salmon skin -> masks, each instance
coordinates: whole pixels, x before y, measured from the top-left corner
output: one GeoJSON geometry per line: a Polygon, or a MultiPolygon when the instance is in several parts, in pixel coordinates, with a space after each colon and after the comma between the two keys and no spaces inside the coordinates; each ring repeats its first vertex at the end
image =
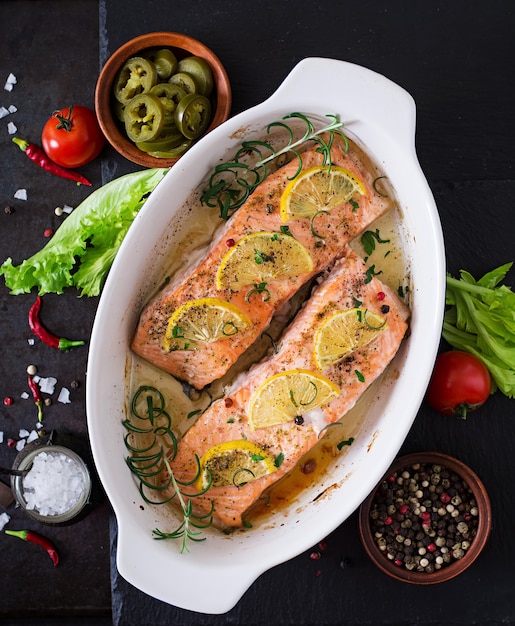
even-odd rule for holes
{"type": "MultiPolygon", "coordinates": [[[[331,151],[333,165],[344,167],[361,181],[365,190],[364,196],[356,192],[354,202],[346,202],[317,217],[316,230],[323,235],[325,245],[320,246],[320,238],[315,236],[309,217],[288,221],[289,233],[306,248],[313,262],[313,270],[299,275],[271,281],[266,284],[267,299],[258,294],[248,297],[253,285],[236,290],[217,288],[216,275],[221,261],[228,250],[228,242],[236,242],[248,234],[264,231],[278,233],[285,228],[280,215],[280,197],[290,178],[294,177],[298,167],[298,161],[294,160],[267,177],[256,189],[246,202],[216,234],[205,256],[193,266],[180,271],[143,309],[132,342],[132,349],[136,354],[199,390],[224,375],[243,352],[247,350],[268,326],[275,312],[310,279],[325,269],[341,255],[346,244],[391,207],[391,200],[373,189],[375,176],[357,148],[351,143],[348,151],[336,140],[331,151]],[[235,335],[204,344],[199,349],[192,349],[167,351],[163,344],[170,317],[177,308],[190,301],[208,297],[222,299],[236,306],[252,323],[235,335]]],[[[314,149],[303,153],[303,169],[322,164],[323,156],[314,149]]]]}
{"type": "Polygon", "coordinates": [[[236,440],[249,440],[275,456],[284,459],[276,471],[239,486],[212,486],[205,494],[191,497],[193,508],[199,515],[210,511],[214,502],[214,521],[220,527],[237,527],[242,525],[242,517],[264,492],[289,472],[296,464],[317,442],[325,427],[339,419],[351,409],[362,394],[385,369],[398,350],[408,327],[409,310],[393,291],[369,271],[361,258],[347,246],[345,257],[337,261],[325,280],[320,284],[289,326],[278,344],[279,352],[266,358],[236,379],[224,398],[215,401],[200,417],[179,442],[177,453],[170,466],[177,480],[186,483],[194,479],[197,468],[195,457],[200,457],[214,445],[236,440]],[[299,425],[294,420],[274,426],[253,429],[248,418],[249,403],[254,392],[271,376],[291,369],[301,369],[320,374],[337,386],[341,392],[326,404],[318,408],[299,425]],[[361,307],[386,319],[387,325],[371,342],[321,371],[317,369],[313,348],[317,330],[324,321],[337,312],[356,307],[357,300],[361,307]]]}

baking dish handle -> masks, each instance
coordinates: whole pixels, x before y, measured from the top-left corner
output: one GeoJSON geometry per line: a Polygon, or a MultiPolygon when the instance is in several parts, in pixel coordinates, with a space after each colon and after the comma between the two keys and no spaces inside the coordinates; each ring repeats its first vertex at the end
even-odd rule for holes
{"type": "Polygon", "coordinates": [[[364,67],[341,60],[315,57],[302,59],[268,100],[276,106],[290,108],[294,102],[305,111],[328,114],[327,103],[340,103],[338,112],[341,120],[350,125],[360,137],[361,120],[367,120],[367,128],[373,132],[388,136],[403,148],[414,151],[416,108],[412,96],[401,87],[384,76],[364,67]]]}

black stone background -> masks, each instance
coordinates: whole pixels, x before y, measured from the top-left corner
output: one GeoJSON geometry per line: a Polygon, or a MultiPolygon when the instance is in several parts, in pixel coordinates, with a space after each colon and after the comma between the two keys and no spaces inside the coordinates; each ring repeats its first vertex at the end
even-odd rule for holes
{"type": "MultiPolygon", "coordinates": [[[[16,103],[19,134],[36,140],[48,113],[72,100],[91,106],[98,69],[119,45],[142,32],[172,30],[193,35],[214,50],[224,63],[233,87],[233,114],[259,103],[273,93],[296,63],[306,56],[330,57],[357,63],[383,74],[409,91],[417,102],[417,152],[439,208],[445,238],[448,269],[455,275],[462,267],[477,276],[515,258],[513,205],[515,197],[513,166],[515,91],[514,7],[508,0],[491,0],[486,6],[461,0],[447,2],[364,0],[357,2],[304,1],[170,0],[74,0],[5,0],[0,3],[0,66],[6,77],[11,70],[20,80],[11,96],[1,90],[0,104],[16,103]]],[[[306,552],[262,575],[229,613],[217,617],[170,607],[139,592],[117,575],[115,566],[116,524],[105,501],[99,502],[81,523],[65,528],[45,528],[45,532],[60,546],[64,561],[55,571],[48,567],[47,556],[0,534],[0,623],[48,624],[74,623],[140,626],[223,624],[376,624],[417,625],[515,624],[515,529],[513,402],[498,393],[465,421],[441,416],[422,405],[401,452],[436,449],[458,457],[479,473],[491,496],[494,522],[489,543],[475,564],[457,579],[433,587],[416,587],[391,580],[373,566],[360,544],[355,514],[330,535],[322,559],[314,562],[306,552]],[[111,545],[111,588],[109,582],[109,525],[111,545]]],[[[53,208],[66,202],[74,206],[89,192],[39,171],[12,145],[4,126],[0,119],[0,202],[16,206],[14,215],[0,214],[0,252],[19,261],[41,247],[44,229],[58,225],[53,208]],[[15,189],[24,186],[30,191],[28,203],[11,200],[15,189]]],[[[65,384],[76,378],[83,383],[68,406],[53,405],[48,412],[48,426],[87,438],[84,399],[86,350],[63,355],[42,346],[27,346],[26,314],[33,296],[10,296],[0,284],[0,395],[19,395],[25,388],[25,366],[35,361],[44,375],[54,375],[65,384]]],[[[55,330],[88,338],[93,320],[97,299],[80,299],[70,293],[45,297],[45,317],[55,330]]],[[[136,167],[106,149],[101,159],[82,169],[97,186],[136,167]]],[[[0,429],[13,436],[33,418],[29,404],[18,402],[7,410],[0,404],[0,429]]],[[[0,464],[11,463],[14,452],[0,444],[0,464]]],[[[28,526],[20,511],[11,512],[15,520],[28,526]]]]}

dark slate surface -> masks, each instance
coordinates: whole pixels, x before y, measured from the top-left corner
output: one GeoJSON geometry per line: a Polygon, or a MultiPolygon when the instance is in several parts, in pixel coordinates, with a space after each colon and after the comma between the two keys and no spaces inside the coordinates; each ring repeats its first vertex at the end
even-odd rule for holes
{"type": "MultiPolygon", "coordinates": [[[[131,37],[154,30],[172,30],[188,33],[209,45],[224,62],[233,85],[233,114],[259,103],[274,91],[297,62],[307,56],[324,56],[355,62],[386,75],[411,93],[417,104],[417,152],[441,213],[450,272],[465,268],[477,275],[515,258],[514,227],[515,178],[513,172],[515,89],[513,82],[515,10],[506,0],[494,0],[483,6],[460,0],[448,2],[364,0],[357,2],[265,0],[255,4],[233,0],[99,0],[37,0],[5,0],[0,3],[0,88],[11,70],[20,81],[11,95],[1,90],[0,105],[17,104],[19,134],[36,141],[47,115],[70,100],[91,106],[98,69],[110,53],[131,37]]],[[[20,511],[9,509],[13,527],[25,526],[45,532],[60,548],[63,563],[53,571],[44,554],[0,534],[3,567],[0,576],[0,623],[39,625],[83,623],[90,625],[109,623],[112,586],[112,621],[115,626],[148,626],[212,624],[409,624],[515,624],[515,538],[515,511],[513,491],[506,479],[514,473],[513,402],[498,394],[465,421],[443,417],[422,406],[401,452],[435,449],[457,456],[475,469],[487,486],[492,500],[494,522],[490,542],[474,566],[460,577],[437,587],[417,588],[390,580],[370,563],[360,544],[354,515],[327,538],[327,548],[319,561],[310,560],[308,551],[262,575],[231,612],[217,617],[174,608],[140,593],[118,575],[115,567],[116,521],[110,516],[108,503],[101,499],[82,522],[65,528],[42,528],[26,519],[20,511]]],[[[16,207],[13,215],[0,214],[0,256],[21,261],[44,244],[43,229],[58,226],[53,207],[67,203],[75,207],[89,192],[38,170],[10,143],[5,118],[0,121],[0,202],[16,207]],[[29,201],[25,203],[11,199],[17,187],[28,187],[29,201]]],[[[60,355],[41,345],[28,347],[26,318],[33,296],[10,296],[0,284],[0,398],[25,391],[25,366],[34,361],[43,375],[55,375],[65,387],[73,378],[82,382],[68,406],[54,404],[47,412],[48,427],[78,435],[87,444],[84,391],[87,350],[60,355]]],[[[45,297],[45,317],[53,329],[88,339],[98,300],[78,299],[75,293],[45,297]]],[[[100,161],[82,168],[95,186],[136,167],[120,159],[107,147],[100,161]]],[[[18,401],[8,410],[0,403],[0,427],[6,437],[17,436],[19,428],[32,426],[34,417],[30,404],[18,401]]],[[[0,445],[0,465],[11,464],[15,453],[4,444],[0,445]]]]}
{"type": "MultiPolygon", "coordinates": [[[[55,216],[54,208],[66,204],[74,207],[92,191],[45,172],[29,161],[11,141],[6,124],[12,120],[18,128],[18,136],[39,143],[44,122],[56,109],[74,103],[92,106],[94,86],[98,75],[98,4],[90,0],[67,2],[52,0],[36,1],[0,1],[0,106],[16,105],[18,112],[0,120],[0,262],[11,256],[16,265],[45,244],[44,229],[56,229],[63,219],[55,216]],[[4,82],[11,71],[19,81],[11,93],[4,90],[4,82]],[[27,188],[28,201],[16,200],[12,197],[18,188],[27,188]],[[3,211],[10,204],[15,212],[9,216],[3,211]]],[[[31,624],[47,619],[55,626],[61,616],[86,616],[92,625],[94,617],[110,619],[109,542],[109,506],[105,498],[96,499],[87,517],[78,523],[64,527],[46,527],[28,519],[22,511],[11,506],[7,511],[11,518],[8,529],[28,528],[45,534],[54,542],[61,556],[61,562],[55,570],[43,549],[0,533],[0,623],[7,624],[7,619],[24,618],[31,624]]],[[[17,438],[20,428],[33,429],[37,416],[32,400],[20,400],[20,394],[27,390],[26,366],[35,363],[41,376],[54,376],[58,382],[53,404],[45,409],[45,428],[64,434],[71,433],[79,438],[79,444],[88,448],[85,406],[86,348],[69,353],[61,353],[38,342],[30,347],[27,342],[31,335],[26,317],[35,295],[10,296],[1,278],[0,294],[0,429],[4,434],[4,443],[0,445],[0,466],[11,466],[17,452],[6,445],[7,438],[17,438]],[[71,389],[71,404],[64,405],[55,401],[61,386],[71,389]],[[11,407],[4,406],[3,399],[6,395],[16,399],[11,407]],[[81,383],[77,391],[69,388],[73,379],[81,383]]],[[[53,331],[88,340],[98,299],[81,299],[73,292],[58,296],[44,295],[42,317],[53,331]]],[[[99,160],[81,169],[97,189],[101,183],[101,169],[99,160]]]]}
{"type": "MultiPolygon", "coordinates": [[[[254,5],[236,0],[164,3],[150,0],[144,12],[131,12],[125,0],[101,0],[101,42],[103,60],[123,42],[140,33],[161,29],[185,32],[207,43],[223,61],[233,84],[233,114],[259,103],[271,94],[298,61],[307,56],[331,57],[361,64],[383,74],[411,92],[417,104],[417,152],[440,211],[446,241],[448,269],[455,274],[463,267],[478,275],[515,258],[513,209],[515,197],[513,166],[515,88],[510,81],[515,59],[512,33],[515,25],[514,11],[507,2],[492,1],[484,11],[474,10],[468,2],[343,2],[263,1],[254,5]]],[[[515,556],[513,491],[502,479],[514,472],[513,402],[498,394],[466,421],[443,417],[422,406],[401,452],[434,449],[452,454],[469,464],[483,478],[492,498],[494,521],[490,543],[474,566],[457,579],[436,587],[418,588],[391,580],[373,567],[360,544],[355,515],[346,521],[327,540],[327,549],[319,561],[310,560],[309,551],[261,576],[232,611],[222,616],[205,615],[169,606],[134,589],[112,569],[113,621],[118,626],[159,626],[167,624],[501,624],[515,623],[514,563],[515,556]]],[[[117,526],[113,519],[112,547],[113,565],[117,526]]]]}

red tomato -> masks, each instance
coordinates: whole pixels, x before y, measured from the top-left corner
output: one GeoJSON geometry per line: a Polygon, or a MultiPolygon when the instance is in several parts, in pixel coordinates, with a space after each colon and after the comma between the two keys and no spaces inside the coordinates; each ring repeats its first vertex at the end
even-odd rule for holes
{"type": "Polygon", "coordinates": [[[472,411],[483,405],[490,393],[492,384],[490,374],[485,364],[473,355],[462,351],[452,350],[441,354],[437,357],[432,375],[426,394],[426,400],[431,407],[440,413],[448,415],[457,415],[465,418],[468,412],[472,411]]]}
{"type": "Polygon", "coordinates": [[[95,113],[89,108],[79,105],[75,105],[55,112],[45,125],[42,132],[42,145],[47,155],[55,162],[63,167],[72,168],[79,167],[91,161],[98,156],[104,146],[105,140],[98,123],[95,113]]]}

